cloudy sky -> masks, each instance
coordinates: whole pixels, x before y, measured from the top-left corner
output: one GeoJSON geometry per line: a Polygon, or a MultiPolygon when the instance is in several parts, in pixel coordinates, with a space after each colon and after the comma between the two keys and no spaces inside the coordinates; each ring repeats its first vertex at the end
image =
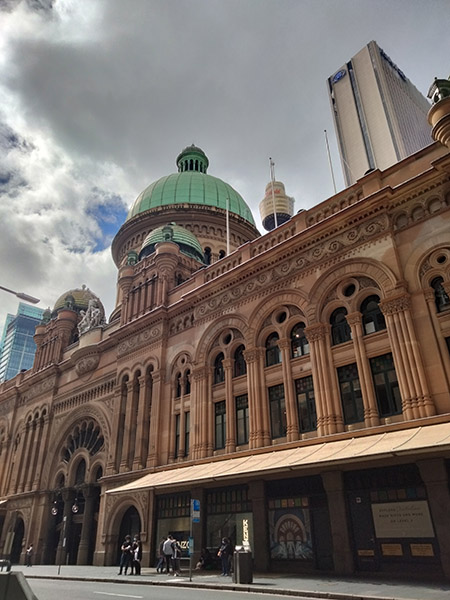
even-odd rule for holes
{"type": "MultiPolygon", "coordinates": [[[[180,150],[193,142],[203,148],[210,160],[209,173],[227,181],[241,193],[259,221],[258,206],[269,178],[269,156],[275,160],[276,178],[285,183],[287,193],[296,198],[296,210],[317,204],[333,194],[323,131],[328,130],[338,187],[343,186],[325,80],[373,38],[425,96],[434,77],[450,75],[449,1],[441,0],[0,0],[0,285],[37,296],[42,307],[52,306],[60,294],[84,283],[100,296],[109,315],[114,305],[116,274],[109,248],[112,237],[123,222],[128,208],[142,189],[157,178],[176,171],[175,159],[180,150]]],[[[0,328],[7,312],[16,312],[17,298],[0,291],[0,328]]]]}

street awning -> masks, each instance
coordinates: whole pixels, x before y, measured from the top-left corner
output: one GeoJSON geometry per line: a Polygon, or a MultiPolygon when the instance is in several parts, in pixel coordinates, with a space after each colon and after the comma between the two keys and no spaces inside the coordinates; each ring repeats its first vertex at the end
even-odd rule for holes
{"type": "Polygon", "coordinates": [[[401,457],[409,454],[422,455],[437,452],[450,451],[450,422],[432,425],[324,442],[308,443],[289,449],[260,452],[247,456],[217,460],[172,468],[166,468],[146,475],[124,485],[107,491],[106,493],[120,493],[164,487],[172,487],[187,484],[191,487],[193,483],[199,484],[209,482],[226,480],[240,476],[264,475],[279,472],[288,472],[303,467],[319,466],[324,467],[335,466],[341,463],[358,462],[379,459],[385,457],[401,457]]]}

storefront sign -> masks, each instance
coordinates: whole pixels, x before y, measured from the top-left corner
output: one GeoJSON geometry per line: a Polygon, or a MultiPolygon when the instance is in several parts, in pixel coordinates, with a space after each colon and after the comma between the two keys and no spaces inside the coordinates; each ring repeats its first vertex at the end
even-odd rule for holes
{"type": "Polygon", "coordinates": [[[432,544],[410,544],[411,555],[414,556],[434,556],[434,552],[432,544]]]}
{"type": "Polygon", "coordinates": [[[434,538],[434,532],[427,501],[411,501],[409,502],[399,502],[372,504],[372,511],[375,529],[377,538],[434,538]]]}
{"type": "Polygon", "coordinates": [[[381,544],[381,548],[383,556],[403,556],[403,550],[401,544],[381,544]]]}

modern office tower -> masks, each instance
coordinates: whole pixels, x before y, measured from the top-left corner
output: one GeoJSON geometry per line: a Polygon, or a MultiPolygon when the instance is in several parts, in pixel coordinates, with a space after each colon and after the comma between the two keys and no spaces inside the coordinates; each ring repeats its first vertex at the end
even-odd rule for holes
{"type": "Polygon", "coordinates": [[[8,313],[2,338],[3,342],[0,357],[0,382],[10,379],[19,373],[23,369],[27,370],[32,367],[36,349],[36,345],[33,338],[35,332],[35,328],[41,321],[44,310],[24,303],[19,303],[17,314],[15,316],[8,313]]]}
{"type": "Polygon", "coordinates": [[[351,185],[369,171],[375,169],[383,170],[428,145],[432,142],[430,130],[426,118],[430,105],[426,99],[375,41],[371,41],[349,61],[328,78],[328,86],[336,133],[346,185],[351,185]]]}

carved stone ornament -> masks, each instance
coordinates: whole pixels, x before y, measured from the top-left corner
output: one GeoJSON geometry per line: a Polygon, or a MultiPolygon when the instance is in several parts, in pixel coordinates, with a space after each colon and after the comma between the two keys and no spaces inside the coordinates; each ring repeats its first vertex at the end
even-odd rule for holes
{"type": "Polygon", "coordinates": [[[84,357],[77,361],[75,367],[76,373],[80,376],[92,371],[98,366],[100,360],[100,356],[97,352],[84,357]]]}
{"type": "Polygon", "coordinates": [[[148,329],[133,336],[129,338],[120,344],[118,348],[118,355],[119,357],[134,351],[154,341],[160,337],[161,333],[161,329],[159,327],[155,327],[151,329],[148,329]]]}
{"type": "Polygon", "coordinates": [[[55,385],[56,381],[56,377],[55,376],[49,377],[36,384],[32,385],[30,389],[22,396],[26,402],[42,394],[46,393],[51,390],[52,390],[55,385]]]}
{"type": "Polygon", "coordinates": [[[381,300],[380,307],[384,315],[391,315],[397,313],[406,311],[410,309],[411,305],[411,299],[409,295],[404,295],[391,299],[381,300]]]}

